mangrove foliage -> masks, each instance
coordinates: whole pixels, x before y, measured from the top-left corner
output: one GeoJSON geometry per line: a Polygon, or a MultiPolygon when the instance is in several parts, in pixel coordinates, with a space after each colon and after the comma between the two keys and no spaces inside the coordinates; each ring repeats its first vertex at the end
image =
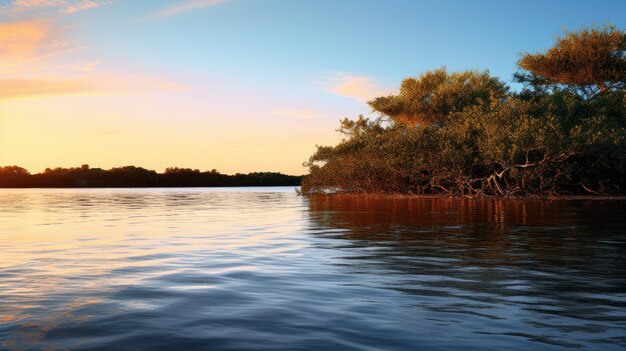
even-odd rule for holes
{"type": "Polygon", "coordinates": [[[330,193],[379,193],[513,196],[571,194],[625,194],[626,179],[626,32],[607,25],[588,27],[575,32],[565,32],[546,53],[522,53],[513,87],[486,71],[449,72],[443,67],[403,81],[397,94],[375,98],[369,104],[373,111],[371,115],[341,121],[339,130],[345,137],[336,146],[320,146],[305,164],[311,171],[302,181],[302,193],[307,194],[330,193]]]}

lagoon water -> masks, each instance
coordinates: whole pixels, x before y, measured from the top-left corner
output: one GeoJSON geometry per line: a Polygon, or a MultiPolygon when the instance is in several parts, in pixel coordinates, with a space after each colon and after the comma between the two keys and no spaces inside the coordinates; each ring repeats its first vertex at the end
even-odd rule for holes
{"type": "Polygon", "coordinates": [[[52,189],[0,190],[0,350],[14,350],[463,350],[625,350],[626,341],[626,201],[548,201],[340,198],[329,197],[309,199],[297,196],[293,188],[182,189],[52,189]]]}

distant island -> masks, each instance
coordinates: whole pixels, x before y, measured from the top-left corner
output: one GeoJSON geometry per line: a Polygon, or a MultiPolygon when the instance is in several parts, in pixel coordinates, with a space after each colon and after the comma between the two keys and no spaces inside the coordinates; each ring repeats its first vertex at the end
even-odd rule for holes
{"type": "Polygon", "coordinates": [[[0,167],[0,188],[96,188],[119,187],[235,187],[258,186],[299,186],[302,177],[272,172],[257,172],[245,174],[226,175],[214,170],[203,172],[197,169],[181,168],[174,167],[166,169],[164,173],[133,166],[118,167],[107,170],[84,165],[80,167],[46,169],[43,173],[32,174],[22,167],[14,166],[0,167]]]}
{"type": "Polygon", "coordinates": [[[554,46],[543,53],[523,53],[518,63],[519,71],[514,76],[515,85],[511,87],[487,71],[448,72],[445,68],[427,72],[416,78],[408,78],[402,82],[398,94],[375,98],[368,104],[373,110],[373,117],[360,116],[357,120],[343,119],[339,131],[346,136],[337,146],[319,146],[306,164],[311,172],[302,181],[302,194],[382,194],[490,196],[625,195],[626,191],[626,31],[617,29],[612,24],[579,29],[556,39],[554,46]]]}

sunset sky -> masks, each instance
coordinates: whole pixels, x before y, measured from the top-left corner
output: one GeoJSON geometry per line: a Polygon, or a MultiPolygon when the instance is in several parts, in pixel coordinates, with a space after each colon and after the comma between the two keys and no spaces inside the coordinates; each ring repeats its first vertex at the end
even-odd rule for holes
{"type": "Polygon", "coordinates": [[[626,25],[626,1],[505,1],[295,0],[0,0],[0,165],[19,165],[37,173],[50,166],[78,166],[87,163],[94,167],[134,165],[161,171],[168,165],[226,172],[279,171],[296,175],[307,172],[301,165],[314,150],[315,144],[333,144],[341,138],[335,131],[340,119],[369,113],[365,100],[393,92],[403,78],[444,66],[451,70],[486,69],[510,82],[520,52],[546,49],[563,28],[576,29],[583,25],[611,22],[622,28],[626,25]]]}

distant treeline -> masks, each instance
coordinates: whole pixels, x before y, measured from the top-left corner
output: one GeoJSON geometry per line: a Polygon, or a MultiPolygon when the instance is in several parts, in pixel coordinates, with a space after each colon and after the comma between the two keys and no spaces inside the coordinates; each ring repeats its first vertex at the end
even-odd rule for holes
{"type": "Polygon", "coordinates": [[[166,169],[164,173],[133,166],[118,167],[107,170],[99,168],[92,168],[87,165],[74,168],[48,168],[43,173],[31,174],[25,169],[17,166],[0,167],[0,188],[84,188],[91,187],[95,188],[110,187],[223,187],[246,186],[299,186],[302,177],[272,172],[257,172],[246,174],[225,175],[215,170],[202,172],[196,169],[180,168],[174,167],[166,169]]]}

